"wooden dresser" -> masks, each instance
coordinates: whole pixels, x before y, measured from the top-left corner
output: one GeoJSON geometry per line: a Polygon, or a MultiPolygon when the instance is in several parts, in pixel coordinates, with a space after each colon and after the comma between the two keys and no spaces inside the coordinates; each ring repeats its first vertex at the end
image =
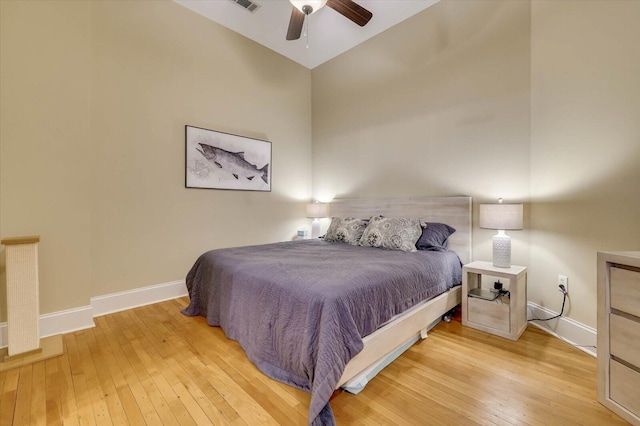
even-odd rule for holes
{"type": "Polygon", "coordinates": [[[632,252],[598,252],[598,323],[597,332],[598,401],[634,425],[640,425],[640,251],[632,252]]]}

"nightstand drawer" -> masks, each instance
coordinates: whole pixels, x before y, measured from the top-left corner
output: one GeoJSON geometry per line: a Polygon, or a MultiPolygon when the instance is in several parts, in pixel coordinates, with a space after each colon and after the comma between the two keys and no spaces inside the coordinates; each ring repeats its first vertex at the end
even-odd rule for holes
{"type": "Polygon", "coordinates": [[[498,300],[490,301],[472,297],[468,297],[467,300],[468,305],[467,310],[468,321],[472,323],[480,324],[506,333],[510,333],[510,309],[509,305],[498,300]]]}
{"type": "Polygon", "coordinates": [[[633,413],[640,413],[640,373],[625,366],[611,359],[610,364],[610,390],[609,394],[611,399],[633,413]]]}
{"type": "Polygon", "coordinates": [[[614,267],[610,267],[611,308],[619,310],[635,316],[640,317],[640,272],[631,270],[614,267]]]}
{"type": "Polygon", "coordinates": [[[610,314],[610,353],[614,356],[636,366],[640,367],[640,323],[630,319],[614,314],[610,314]]]}
{"type": "Polygon", "coordinates": [[[513,265],[509,268],[494,267],[491,262],[475,261],[463,266],[462,289],[462,325],[515,341],[520,337],[527,327],[526,303],[527,299],[527,267],[513,265]],[[503,288],[506,292],[496,300],[491,301],[486,298],[487,294],[492,295],[489,289],[482,286],[484,274],[487,276],[486,282],[500,280],[504,283],[503,288]]]}

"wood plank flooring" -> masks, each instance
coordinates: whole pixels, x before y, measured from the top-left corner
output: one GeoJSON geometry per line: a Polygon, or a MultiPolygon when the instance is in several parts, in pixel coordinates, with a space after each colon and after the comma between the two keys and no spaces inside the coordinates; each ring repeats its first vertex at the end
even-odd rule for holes
{"type": "MultiPolygon", "coordinates": [[[[203,318],[189,318],[179,313],[189,300],[183,298],[96,318],[96,328],[64,335],[64,355],[0,373],[0,425],[209,425],[303,425],[307,423],[308,394],[267,378],[250,363],[237,343],[227,339],[220,328],[208,326],[203,318]]],[[[338,425],[622,425],[626,423],[596,401],[596,359],[531,326],[516,343],[462,326],[458,315],[450,324],[440,323],[427,339],[415,345],[382,372],[358,395],[342,393],[331,402],[338,425]]]]}

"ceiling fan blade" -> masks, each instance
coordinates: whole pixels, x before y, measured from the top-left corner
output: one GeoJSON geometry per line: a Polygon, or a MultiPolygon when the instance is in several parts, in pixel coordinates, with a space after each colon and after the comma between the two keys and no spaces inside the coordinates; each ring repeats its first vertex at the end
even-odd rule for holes
{"type": "Polygon", "coordinates": [[[327,5],[336,11],[360,26],[366,25],[372,17],[372,13],[366,9],[351,0],[328,0],[327,5]]]}
{"type": "Polygon", "coordinates": [[[295,40],[299,39],[301,34],[305,17],[305,14],[303,13],[295,7],[292,7],[292,12],[287,33],[286,40],[295,40]]]}

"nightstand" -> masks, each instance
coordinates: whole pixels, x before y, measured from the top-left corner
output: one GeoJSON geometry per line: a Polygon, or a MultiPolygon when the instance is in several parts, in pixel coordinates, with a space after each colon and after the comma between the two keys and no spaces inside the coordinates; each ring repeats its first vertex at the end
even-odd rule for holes
{"type": "Polygon", "coordinates": [[[513,265],[508,268],[494,267],[492,262],[476,261],[463,266],[462,299],[462,325],[470,327],[512,340],[517,340],[527,327],[527,267],[513,265]],[[482,287],[482,275],[486,275],[500,279],[503,284],[503,289],[509,292],[508,296],[503,294],[490,301],[492,297],[493,279],[490,286],[482,287]],[[473,296],[480,292],[479,297],[473,296]]]}

